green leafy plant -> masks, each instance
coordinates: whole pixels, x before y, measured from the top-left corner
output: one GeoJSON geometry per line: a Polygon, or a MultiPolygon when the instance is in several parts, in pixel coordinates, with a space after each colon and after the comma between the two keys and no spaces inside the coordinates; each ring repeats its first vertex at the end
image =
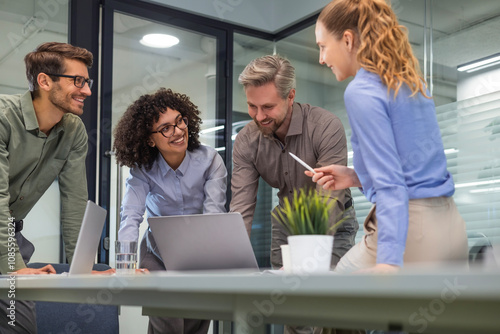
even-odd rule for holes
{"type": "Polygon", "coordinates": [[[329,217],[330,211],[338,198],[332,199],[317,192],[313,187],[308,190],[302,189],[298,190],[294,190],[292,203],[285,197],[283,207],[279,207],[272,214],[275,219],[285,226],[291,235],[316,234],[320,235],[327,234],[335,229],[349,217],[344,217],[332,226],[329,223],[329,217]]]}

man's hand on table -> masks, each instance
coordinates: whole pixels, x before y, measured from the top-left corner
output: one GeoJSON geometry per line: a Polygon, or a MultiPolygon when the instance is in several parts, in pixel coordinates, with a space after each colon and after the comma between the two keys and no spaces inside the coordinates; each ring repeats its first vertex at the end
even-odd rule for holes
{"type": "Polygon", "coordinates": [[[24,275],[39,275],[52,274],[56,274],[56,272],[52,265],[49,264],[39,269],[31,268],[26,268],[20,269],[14,272],[13,273],[13,274],[24,275]]]}
{"type": "MultiPolygon", "coordinates": [[[[111,275],[116,273],[116,269],[112,268],[104,271],[97,271],[93,270],[92,273],[93,274],[111,275]]],[[[135,274],[148,274],[149,272],[149,270],[144,268],[140,268],[135,270],[135,274]]]]}

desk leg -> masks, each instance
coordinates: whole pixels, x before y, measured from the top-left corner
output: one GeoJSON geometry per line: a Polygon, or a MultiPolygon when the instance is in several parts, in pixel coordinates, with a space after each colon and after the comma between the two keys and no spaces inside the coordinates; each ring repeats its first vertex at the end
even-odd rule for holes
{"type": "Polygon", "coordinates": [[[219,320],[218,322],[217,320],[218,326],[218,330],[216,333],[214,330],[214,334],[232,334],[232,322],[230,321],[225,321],[219,320]]]}
{"type": "Polygon", "coordinates": [[[252,314],[247,310],[236,310],[234,313],[234,317],[235,329],[234,334],[266,334],[266,328],[265,324],[262,319],[252,319],[252,314]]]}

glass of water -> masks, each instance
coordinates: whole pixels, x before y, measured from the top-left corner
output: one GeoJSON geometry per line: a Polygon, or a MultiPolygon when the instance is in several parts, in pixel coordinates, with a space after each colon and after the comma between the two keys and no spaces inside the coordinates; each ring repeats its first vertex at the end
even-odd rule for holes
{"type": "Polygon", "coordinates": [[[135,274],[135,270],[137,269],[137,241],[127,241],[117,240],[115,245],[116,263],[116,274],[135,274]]]}

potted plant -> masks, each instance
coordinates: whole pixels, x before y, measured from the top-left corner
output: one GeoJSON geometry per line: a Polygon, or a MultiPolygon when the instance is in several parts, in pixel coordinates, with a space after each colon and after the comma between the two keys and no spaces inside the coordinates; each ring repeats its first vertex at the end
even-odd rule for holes
{"type": "MultiPolygon", "coordinates": [[[[331,199],[313,188],[307,189],[294,190],[293,197],[291,202],[285,197],[283,207],[279,207],[272,215],[279,222],[284,225],[290,235],[288,238],[291,266],[291,271],[285,264],[285,270],[297,273],[306,272],[314,272],[329,271],[333,246],[333,231],[348,218],[346,216],[331,226],[329,220],[330,212],[338,199],[331,199]]],[[[282,255],[286,256],[286,248],[282,255]]]]}

